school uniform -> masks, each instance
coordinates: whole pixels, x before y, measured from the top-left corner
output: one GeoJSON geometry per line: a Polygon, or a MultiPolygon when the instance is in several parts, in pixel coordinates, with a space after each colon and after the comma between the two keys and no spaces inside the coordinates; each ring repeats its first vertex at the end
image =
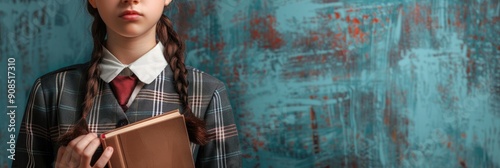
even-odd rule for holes
{"type": "MultiPolygon", "coordinates": [[[[99,134],[117,127],[131,123],[167,112],[176,109],[182,110],[178,95],[173,87],[173,74],[163,56],[163,46],[159,42],[153,49],[134,62],[128,65],[121,64],[108,50],[104,48],[103,59],[100,65],[101,71],[98,87],[98,93],[94,100],[93,107],[87,118],[90,132],[99,134]],[[137,76],[139,80],[124,111],[117,101],[109,84],[118,75],[133,75],[137,76]]],[[[37,79],[31,91],[16,146],[16,153],[13,167],[53,167],[57,154],[58,147],[57,138],[66,132],[81,118],[82,110],[82,105],[86,91],[85,86],[87,79],[87,69],[89,63],[70,66],[50,73],[37,79]]],[[[236,127],[226,88],[222,82],[211,76],[195,68],[187,67],[189,85],[188,92],[190,105],[194,114],[206,122],[206,127],[210,142],[203,147],[192,143],[191,147],[197,167],[241,167],[241,155],[236,127]]],[[[102,149],[100,148],[94,156],[100,156],[102,149]]]]}

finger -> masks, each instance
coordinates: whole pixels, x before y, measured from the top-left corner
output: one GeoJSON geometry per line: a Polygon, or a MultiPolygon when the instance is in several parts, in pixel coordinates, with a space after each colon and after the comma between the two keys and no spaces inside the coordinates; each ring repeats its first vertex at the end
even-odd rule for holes
{"type": "Polygon", "coordinates": [[[75,145],[74,151],[80,155],[80,156],[84,154],[83,153],[85,149],[93,139],[97,138],[97,135],[94,133],[90,133],[86,135],[75,145]]]}
{"type": "Polygon", "coordinates": [[[62,161],[62,156],[63,156],[65,152],[65,148],[67,147],[61,146],[60,146],[57,153],[56,162],[56,167],[64,167],[62,164],[61,159],[62,161]]]}
{"type": "Polygon", "coordinates": [[[71,141],[70,142],[65,148],[65,150],[61,160],[60,159],[61,163],[65,164],[70,162],[73,154],[71,153],[73,153],[73,149],[74,147],[77,143],[78,142],[85,136],[83,135],[81,136],[80,136],[71,141]]]}
{"type": "Polygon", "coordinates": [[[111,147],[107,147],[95,164],[94,167],[100,168],[104,168],[108,162],[113,153],[113,148],[111,147]]]}
{"type": "Polygon", "coordinates": [[[67,147],[62,146],[61,145],[58,149],[56,161],[60,161],[61,160],[63,155],[65,151],[65,148],[67,147]]]}
{"type": "Polygon", "coordinates": [[[83,154],[81,158],[80,165],[82,167],[88,167],[90,164],[92,157],[94,154],[96,150],[101,144],[99,138],[94,138],[84,150],[83,154]]]}
{"type": "MultiPolygon", "coordinates": [[[[72,153],[70,165],[73,166],[77,166],[83,164],[81,161],[83,156],[83,152],[84,150],[92,140],[93,139],[97,137],[98,136],[94,133],[91,133],[84,135],[83,138],[79,139],[79,141],[77,142],[72,150],[73,151],[72,153]]],[[[84,167],[89,167],[90,165],[89,163],[88,165],[84,167]]]]}
{"type": "Polygon", "coordinates": [[[83,140],[88,136],[88,134],[86,135],[82,135],[76,138],[67,145],[70,147],[71,147],[71,152],[70,161],[68,162],[68,166],[75,167],[79,165],[80,159],[80,152],[78,148],[78,146],[82,141],[83,140]]]}

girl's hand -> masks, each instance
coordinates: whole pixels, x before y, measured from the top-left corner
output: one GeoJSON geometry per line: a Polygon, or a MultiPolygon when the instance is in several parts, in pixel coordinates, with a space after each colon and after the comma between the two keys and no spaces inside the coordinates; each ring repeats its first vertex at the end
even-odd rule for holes
{"type": "MultiPolygon", "coordinates": [[[[90,168],[91,166],[90,164],[92,157],[96,150],[101,144],[99,139],[95,133],[91,133],[86,135],[82,135],[76,138],[69,143],[68,146],[62,146],[59,148],[55,165],[56,168],[90,168]]],[[[111,156],[113,152],[113,147],[107,147],[104,151],[101,156],[93,166],[97,168],[101,168],[105,167],[111,156]]]]}

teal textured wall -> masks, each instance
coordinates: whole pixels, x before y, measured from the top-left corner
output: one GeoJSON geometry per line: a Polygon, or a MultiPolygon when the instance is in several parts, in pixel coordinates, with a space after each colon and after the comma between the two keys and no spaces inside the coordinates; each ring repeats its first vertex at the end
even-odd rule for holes
{"type": "MultiPolygon", "coordinates": [[[[188,44],[188,63],[224,81],[228,87],[240,135],[245,167],[500,167],[500,96],[500,2],[496,0],[215,0],[208,1],[178,0],[167,12],[188,44]]],[[[86,61],[90,52],[89,19],[81,3],[67,0],[1,0],[0,5],[0,67],[6,67],[8,58],[16,58],[16,80],[17,128],[20,123],[27,93],[35,78],[45,73],[67,65],[86,61]]],[[[8,115],[1,115],[0,164],[8,165],[8,115]]],[[[3,74],[0,79],[0,96],[7,98],[7,77],[3,74]]],[[[8,101],[0,101],[0,108],[6,109],[8,101]]],[[[1,68],[0,73],[7,74],[7,68],[1,68]]]]}

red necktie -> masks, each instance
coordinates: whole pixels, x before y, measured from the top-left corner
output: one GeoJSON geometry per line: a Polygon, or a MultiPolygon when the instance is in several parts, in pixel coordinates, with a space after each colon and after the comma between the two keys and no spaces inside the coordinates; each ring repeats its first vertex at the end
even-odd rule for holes
{"type": "Polygon", "coordinates": [[[124,111],[125,111],[129,108],[126,105],[137,83],[137,77],[134,75],[130,76],[116,76],[110,83],[113,90],[114,94],[123,110],[124,111]]]}

